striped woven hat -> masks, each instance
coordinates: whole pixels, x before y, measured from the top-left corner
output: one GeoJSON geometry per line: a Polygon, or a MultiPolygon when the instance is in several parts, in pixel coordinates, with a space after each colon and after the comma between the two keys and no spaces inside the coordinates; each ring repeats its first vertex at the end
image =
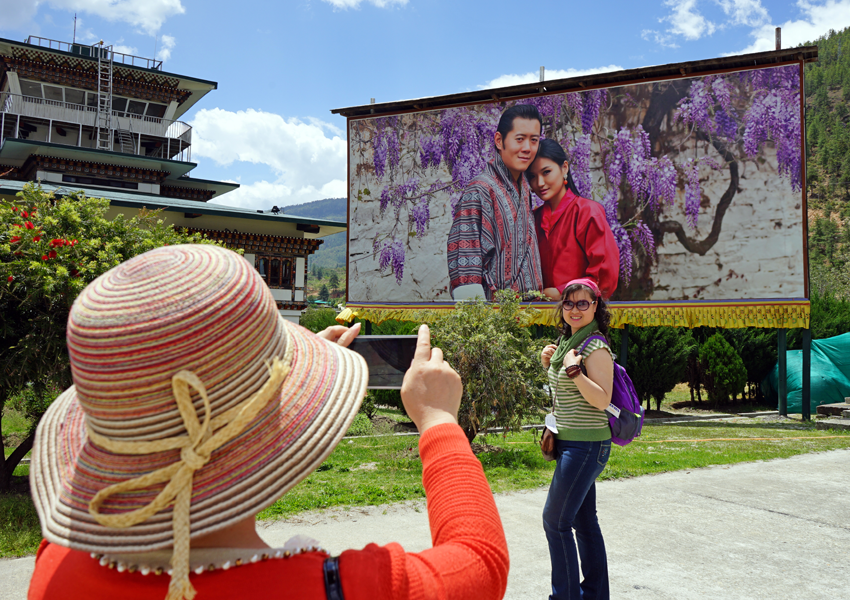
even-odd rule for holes
{"type": "Polygon", "coordinates": [[[189,540],[236,523],[265,508],[318,467],[345,434],[365,393],[367,369],[362,357],[282,319],[269,290],[254,268],[234,252],[212,245],[183,245],[155,249],[121,264],[91,283],[76,300],[68,317],[67,338],[74,384],[52,403],[37,428],[31,467],[31,485],[45,538],[60,545],[97,553],[139,552],[174,547],[171,597],[191,596],[188,575],[189,540]]]}

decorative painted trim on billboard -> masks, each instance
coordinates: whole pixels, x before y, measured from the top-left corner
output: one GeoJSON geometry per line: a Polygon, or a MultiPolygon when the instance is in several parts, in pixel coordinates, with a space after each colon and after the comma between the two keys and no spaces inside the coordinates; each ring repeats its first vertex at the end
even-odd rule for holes
{"type": "MultiPolygon", "coordinates": [[[[772,300],[645,302],[613,302],[608,306],[612,316],[610,327],[621,328],[626,324],[642,327],[667,326],[692,328],[701,326],[727,328],[757,327],[762,328],[809,328],[810,302],[806,299],[776,299],[772,300]]],[[[367,320],[377,324],[389,320],[432,322],[444,311],[454,309],[454,303],[393,304],[372,304],[350,303],[335,319],[340,323],[347,323],[356,318],[367,320]]],[[[524,325],[554,325],[553,314],[553,304],[530,303],[520,312],[524,325]]]]}

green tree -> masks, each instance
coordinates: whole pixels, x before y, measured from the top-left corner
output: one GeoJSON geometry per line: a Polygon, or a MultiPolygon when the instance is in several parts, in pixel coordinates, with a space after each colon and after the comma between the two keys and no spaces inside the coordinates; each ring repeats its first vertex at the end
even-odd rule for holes
{"type": "MultiPolygon", "coordinates": [[[[696,345],[690,330],[670,327],[640,327],[630,326],[628,330],[629,344],[627,359],[627,371],[634,385],[640,401],[649,409],[651,399],[655,400],[656,410],[660,410],[661,403],[666,395],[679,383],[686,380],[688,356],[696,345]]],[[[616,335],[612,335],[612,348],[619,348],[619,337],[623,333],[618,331],[616,335]]]]}
{"type": "Polygon", "coordinates": [[[327,302],[329,301],[330,294],[328,288],[327,284],[323,284],[320,290],[318,295],[320,299],[321,300],[327,302]]]}
{"type": "Polygon", "coordinates": [[[65,342],[65,330],[69,312],[74,300],[86,285],[119,263],[156,247],[188,243],[214,243],[197,235],[187,235],[165,225],[156,212],[141,210],[138,215],[130,218],[120,215],[111,220],[106,217],[110,201],[85,197],[82,193],[57,198],[34,185],[27,185],[14,201],[0,203],[0,308],[3,316],[0,327],[0,411],[8,398],[23,391],[21,409],[30,419],[33,429],[3,462],[0,471],[0,489],[8,489],[15,467],[32,446],[36,424],[57,393],[71,384],[70,365],[65,342]]]}
{"type": "Polygon", "coordinates": [[[331,275],[329,280],[329,284],[334,293],[338,290],[340,283],[338,275],[334,270],[331,275]]]}
{"type": "Polygon", "coordinates": [[[777,330],[773,329],[751,328],[742,328],[738,329],[723,329],[722,333],[728,342],[735,348],[745,367],[747,376],[747,398],[752,401],[763,401],[764,397],[761,390],[761,381],[770,373],[777,361],[777,330]]]}
{"type": "Polygon", "coordinates": [[[317,270],[317,279],[319,280],[323,279],[324,275],[323,269],[320,267],[318,267],[317,270]]]}
{"type": "Polygon", "coordinates": [[[433,343],[442,349],[445,358],[460,375],[464,386],[464,390],[458,417],[470,443],[481,429],[489,427],[503,427],[507,430],[517,430],[529,416],[538,416],[540,408],[548,402],[543,390],[546,375],[540,364],[539,353],[544,341],[534,341],[528,328],[520,326],[522,321],[518,295],[511,291],[501,291],[496,293],[496,304],[491,304],[480,300],[459,302],[454,309],[439,317],[431,326],[433,343]]]}
{"type": "Polygon", "coordinates": [[[716,333],[700,346],[699,355],[704,370],[706,388],[710,400],[716,405],[729,400],[735,401],[738,394],[743,393],[747,378],[747,373],[743,361],[735,350],[726,340],[722,334],[716,333]]]}
{"type": "Polygon", "coordinates": [[[338,324],[335,319],[337,313],[334,309],[327,307],[308,307],[299,320],[299,324],[313,332],[317,333],[327,328],[338,324]]]}

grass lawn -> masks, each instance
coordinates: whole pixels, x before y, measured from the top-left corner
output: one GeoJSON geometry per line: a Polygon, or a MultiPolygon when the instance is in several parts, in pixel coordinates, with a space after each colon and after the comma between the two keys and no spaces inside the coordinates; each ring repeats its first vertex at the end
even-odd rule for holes
{"type": "MultiPolygon", "coordinates": [[[[725,424],[697,422],[685,425],[647,426],[637,441],[625,447],[615,447],[601,479],[612,479],[707,466],[787,457],[803,453],[850,447],[850,432],[815,430],[813,425],[800,423],[733,423],[725,424]]],[[[396,437],[345,439],[322,466],[259,516],[266,519],[284,518],[297,512],[339,506],[373,505],[425,497],[421,485],[421,468],[416,445],[418,437],[396,437]]],[[[493,435],[477,439],[500,449],[478,455],[492,488],[496,492],[534,488],[549,483],[555,465],[542,460],[533,431],[505,436],[493,435]]]]}
{"type": "MultiPolygon", "coordinates": [[[[4,444],[4,456],[7,457],[11,455],[17,445],[27,437],[30,429],[29,421],[25,415],[7,406],[3,408],[2,423],[2,432],[4,444]]],[[[14,476],[28,476],[29,470],[28,465],[18,465],[14,472],[14,476]]],[[[27,453],[27,458],[32,453],[27,453]]]]}
{"type": "MultiPolygon", "coordinates": [[[[694,422],[671,425],[646,425],[641,437],[626,447],[615,447],[601,479],[613,479],[708,466],[788,457],[799,454],[850,447],[850,432],[816,430],[813,423],[788,420],[765,422],[743,418],[735,422],[694,422]]],[[[280,519],[304,511],[340,506],[377,505],[424,497],[421,481],[421,463],[418,456],[418,437],[384,435],[343,440],[323,465],[260,515],[261,519],[280,519]]],[[[555,465],[544,461],[538,449],[534,431],[515,434],[480,437],[475,441],[494,447],[478,456],[494,491],[499,492],[527,489],[548,485],[555,465]]],[[[0,557],[12,557],[35,553],[40,538],[39,525],[30,498],[24,494],[0,495],[0,557]]],[[[386,417],[393,416],[381,408],[380,413],[386,417]]]]}

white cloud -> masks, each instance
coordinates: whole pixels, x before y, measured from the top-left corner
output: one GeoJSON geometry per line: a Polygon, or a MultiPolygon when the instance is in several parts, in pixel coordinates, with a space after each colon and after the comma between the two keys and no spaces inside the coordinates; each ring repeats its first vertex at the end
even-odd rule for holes
{"type": "Polygon", "coordinates": [[[323,0],[338,9],[358,8],[365,1],[379,8],[385,8],[394,5],[398,5],[403,6],[407,4],[408,0],[323,0]]]}
{"type": "Polygon", "coordinates": [[[138,49],[134,47],[117,44],[113,44],[113,50],[118,53],[136,56],[140,55],[138,49]]]}
{"type": "Polygon", "coordinates": [[[672,26],[666,31],[670,34],[683,37],[689,40],[696,40],[706,35],[711,35],[717,28],[716,24],[704,17],[697,9],[697,0],[666,0],[665,5],[673,9],[671,14],[661,19],[660,22],[669,22],[672,26]]]}
{"type": "Polygon", "coordinates": [[[211,201],[211,203],[244,208],[268,210],[275,205],[281,207],[328,198],[337,198],[347,196],[345,180],[336,179],[329,182],[318,188],[309,186],[294,190],[285,184],[263,180],[249,185],[244,184],[239,188],[211,201]]]}
{"type": "Polygon", "coordinates": [[[266,165],[275,173],[276,181],[264,181],[244,186],[222,197],[220,203],[251,208],[266,209],[275,203],[279,206],[323,198],[344,196],[346,187],[346,142],[337,128],[314,118],[306,122],[294,118],[286,119],[277,114],[253,110],[233,112],[217,109],[199,111],[191,123],[193,130],[193,156],[210,158],[220,165],[229,165],[235,162],[247,162],[266,165]]]}
{"type": "Polygon", "coordinates": [[[765,7],[762,6],[760,0],[717,0],[724,13],[731,18],[729,22],[733,25],[742,25],[752,27],[758,27],[769,22],[769,15],[765,7]]]}
{"type": "Polygon", "coordinates": [[[663,4],[671,9],[670,14],[659,19],[659,23],[669,25],[665,30],[645,29],[640,33],[643,40],[654,41],[664,47],[677,48],[680,40],[694,41],[710,35],[719,30],[737,26],[760,27],[769,22],[768,10],[762,5],[761,0],[700,0],[666,0],[663,4]],[[716,22],[708,18],[699,10],[700,6],[718,6],[725,17],[716,22]]]}
{"type": "MultiPolygon", "coordinates": [[[[612,65],[580,70],[581,69],[546,69],[544,73],[545,80],[549,81],[551,80],[575,77],[607,72],[622,70],[622,66],[612,64],[612,65]]],[[[490,81],[483,85],[479,85],[477,89],[485,89],[539,82],[539,71],[522,74],[508,74],[502,75],[490,81]]]]}
{"type": "Polygon", "coordinates": [[[164,62],[169,61],[173,49],[176,45],[176,38],[172,36],[163,34],[160,39],[160,47],[157,52],[155,58],[164,62]]]}
{"type": "Polygon", "coordinates": [[[800,0],[797,4],[802,14],[802,19],[787,21],[782,24],[765,24],[753,30],[750,35],[754,39],[753,43],[739,51],[730,53],[727,55],[742,54],[775,50],[775,26],[781,26],[781,42],[783,48],[789,48],[807,42],[813,42],[818,38],[828,33],[830,29],[840,30],[850,25],[850,0],[828,0],[820,5],[804,0],[800,0]]]}
{"type": "Polygon", "coordinates": [[[154,35],[168,18],[186,12],[180,0],[15,0],[2,3],[4,28],[21,30],[32,26],[33,20],[40,7],[47,5],[54,9],[65,10],[70,12],[85,13],[98,16],[112,22],[124,22],[136,27],[150,35],[154,35]]]}
{"type": "Polygon", "coordinates": [[[38,11],[38,3],[15,0],[8,2],[2,2],[3,22],[3,28],[11,30],[25,30],[32,27],[33,19],[38,11]]]}

